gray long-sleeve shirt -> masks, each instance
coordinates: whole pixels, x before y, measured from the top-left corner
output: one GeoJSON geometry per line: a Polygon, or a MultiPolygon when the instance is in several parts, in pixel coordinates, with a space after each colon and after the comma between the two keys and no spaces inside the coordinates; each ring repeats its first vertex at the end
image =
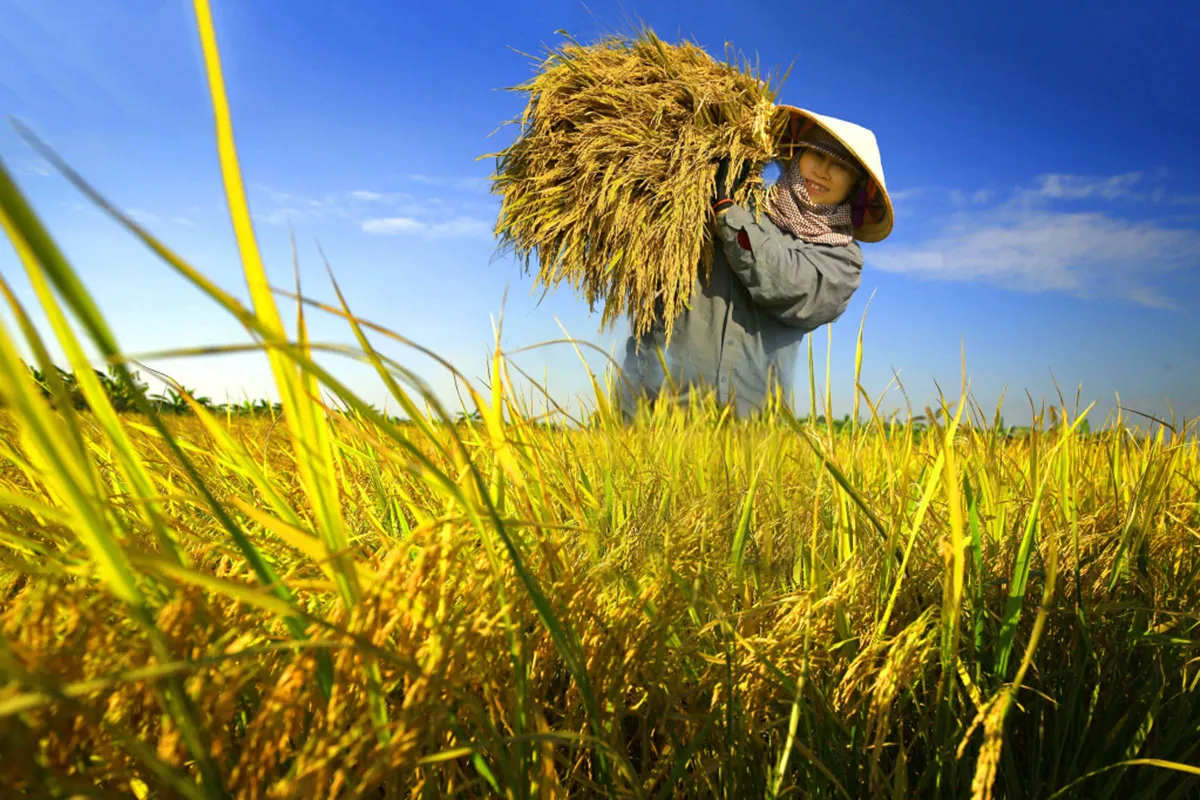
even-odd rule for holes
{"type": "Polygon", "coordinates": [[[756,216],[736,205],[716,219],[712,271],[707,285],[698,275],[690,307],[674,323],[670,347],[666,346],[665,328],[660,322],[640,342],[629,336],[622,370],[628,383],[616,376],[617,403],[624,414],[632,415],[639,393],[653,400],[667,384],[657,351],[661,349],[683,404],[692,392],[716,389],[718,402],[732,403],[739,418],[761,409],[776,380],[786,394],[792,390],[799,347],[804,335],[840,317],[860,284],[863,255],[857,241],[845,246],[814,245],[778,228],[764,215],[756,216]]]}

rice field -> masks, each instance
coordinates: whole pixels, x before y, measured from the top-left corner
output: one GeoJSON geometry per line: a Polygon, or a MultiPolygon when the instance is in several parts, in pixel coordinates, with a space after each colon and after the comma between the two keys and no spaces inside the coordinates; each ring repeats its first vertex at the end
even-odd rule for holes
{"type": "Polygon", "coordinates": [[[7,411],[1,492],[4,690],[0,693],[0,738],[7,784],[25,796],[258,797],[531,796],[799,796],[1194,797],[1199,724],[1197,445],[1115,429],[1086,438],[1066,422],[1019,438],[950,421],[924,429],[878,422],[839,431],[785,414],[749,424],[662,408],[634,425],[555,430],[520,418],[497,423],[496,408],[480,397],[483,424],[386,423],[355,412],[325,417],[325,462],[268,417],[158,417],[51,411],[43,400],[7,411]],[[316,473],[332,502],[322,510],[303,476],[316,473]]]}
{"type": "Polygon", "coordinates": [[[713,403],[647,408],[628,425],[614,415],[599,377],[586,420],[522,397],[515,365],[497,346],[486,389],[470,389],[466,409],[444,409],[416,376],[378,350],[410,342],[357,316],[339,291],[328,304],[271,285],[250,226],[207,6],[197,2],[225,179],[251,302],[242,304],[113,207],[46,148],[42,151],[83,193],[247,329],[273,375],[280,402],[216,410],[180,385],[161,399],[148,396],[108,322],[2,164],[0,217],[54,340],[44,339],[1,274],[0,366],[0,759],[6,796],[46,798],[751,797],[1200,798],[1200,444],[1187,420],[1147,427],[1141,418],[1092,419],[1075,397],[1034,408],[1034,424],[1016,436],[962,386],[935,408],[888,416],[857,382],[853,415],[839,424],[809,348],[809,408],[773,404],[759,419],[735,421],[713,403]],[[335,314],[406,419],[387,419],[319,364],[305,319],[335,314]],[[69,362],[56,369],[51,343],[69,362]]]}

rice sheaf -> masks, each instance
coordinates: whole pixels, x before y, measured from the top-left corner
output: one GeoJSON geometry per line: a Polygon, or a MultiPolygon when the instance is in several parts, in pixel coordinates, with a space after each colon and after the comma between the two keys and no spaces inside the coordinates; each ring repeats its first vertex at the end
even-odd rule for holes
{"type": "Polygon", "coordinates": [[[609,36],[589,46],[572,40],[540,61],[535,78],[513,90],[529,94],[519,135],[511,145],[497,154],[491,190],[502,198],[495,234],[501,248],[512,253],[528,276],[536,265],[536,282],[548,292],[566,281],[594,309],[602,303],[601,329],[626,316],[638,337],[660,321],[669,339],[672,324],[688,304],[698,269],[705,278],[711,266],[711,201],[719,159],[727,156],[734,176],[749,162],[752,176],[734,197],[740,203],[761,199],[765,186],[760,170],[779,156],[779,141],[788,120],[774,103],[780,85],[734,55],[720,63],[695,43],[668,44],[646,28],[631,36],[609,36]]]}

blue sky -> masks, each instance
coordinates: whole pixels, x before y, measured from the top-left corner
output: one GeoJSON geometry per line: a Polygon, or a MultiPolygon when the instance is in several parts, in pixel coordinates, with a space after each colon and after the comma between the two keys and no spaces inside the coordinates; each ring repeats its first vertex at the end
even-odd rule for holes
{"type": "MultiPolygon", "coordinates": [[[[963,347],[975,397],[990,410],[1006,386],[1005,419],[1028,420],[1028,400],[1056,397],[1051,373],[1072,401],[1079,383],[1101,422],[1118,392],[1124,405],[1152,413],[1200,414],[1200,159],[1192,133],[1200,126],[1200,14],[1181,3],[909,3],[804,4],[687,2],[581,2],[431,3],[212,0],[240,154],[260,241],[274,283],[291,285],[287,221],[296,230],[305,294],[334,300],[316,244],[319,240],[354,311],[434,349],[470,376],[482,376],[505,289],[504,346],[525,347],[569,334],[618,352],[626,330],[598,331],[599,319],[565,287],[545,299],[490,237],[499,201],[487,191],[493,153],[511,142],[525,98],[507,90],[534,75],[529,58],[560,42],[558,28],[586,41],[641,17],[667,40],[693,39],[719,57],[729,41],[768,68],[794,66],[780,100],[857,122],[876,131],[897,212],[896,232],[883,243],[868,245],[862,287],[843,318],[814,337],[822,385],[828,333],[832,333],[833,399],[838,416],[852,403],[854,339],[868,301],[863,382],[874,397],[885,391],[896,369],[915,406],[935,401],[937,384],[956,394],[963,347]]],[[[227,289],[246,295],[226,210],[191,3],[184,0],[9,0],[0,6],[0,110],[27,123],[108,197],[227,289]]],[[[5,125],[0,132],[0,153],[98,299],[127,353],[248,340],[240,328],[81,197],[5,125]]],[[[270,394],[270,375],[254,355],[150,362],[213,397],[270,394]]],[[[560,345],[517,358],[561,399],[588,393],[586,374],[573,350],[560,345]]],[[[457,406],[450,378],[423,357],[381,341],[381,350],[421,372],[446,400],[457,406]]],[[[379,383],[366,368],[330,359],[340,375],[372,402],[385,400],[379,383]]],[[[346,325],[317,317],[310,319],[316,340],[352,344],[346,325]]],[[[2,249],[0,271],[35,305],[11,248],[2,249]]],[[[892,389],[883,408],[902,408],[904,399],[892,389]]],[[[806,375],[798,387],[798,406],[808,407],[806,375]]]]}

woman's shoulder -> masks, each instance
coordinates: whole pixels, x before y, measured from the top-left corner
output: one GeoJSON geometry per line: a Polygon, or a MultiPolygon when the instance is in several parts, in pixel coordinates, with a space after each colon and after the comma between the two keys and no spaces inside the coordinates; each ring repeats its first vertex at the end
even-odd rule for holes
{"type": "Polygon", "coordinates": [[[844,244],[835,244],[819,242],[810,242],[779,226],[765,212],[758,210],[751,200],[745,209],[763,229],[779,238],[790,247],[829,254],[836,259],[862,267],[864,258],[860,243],[856,238],[844,244]]]}

